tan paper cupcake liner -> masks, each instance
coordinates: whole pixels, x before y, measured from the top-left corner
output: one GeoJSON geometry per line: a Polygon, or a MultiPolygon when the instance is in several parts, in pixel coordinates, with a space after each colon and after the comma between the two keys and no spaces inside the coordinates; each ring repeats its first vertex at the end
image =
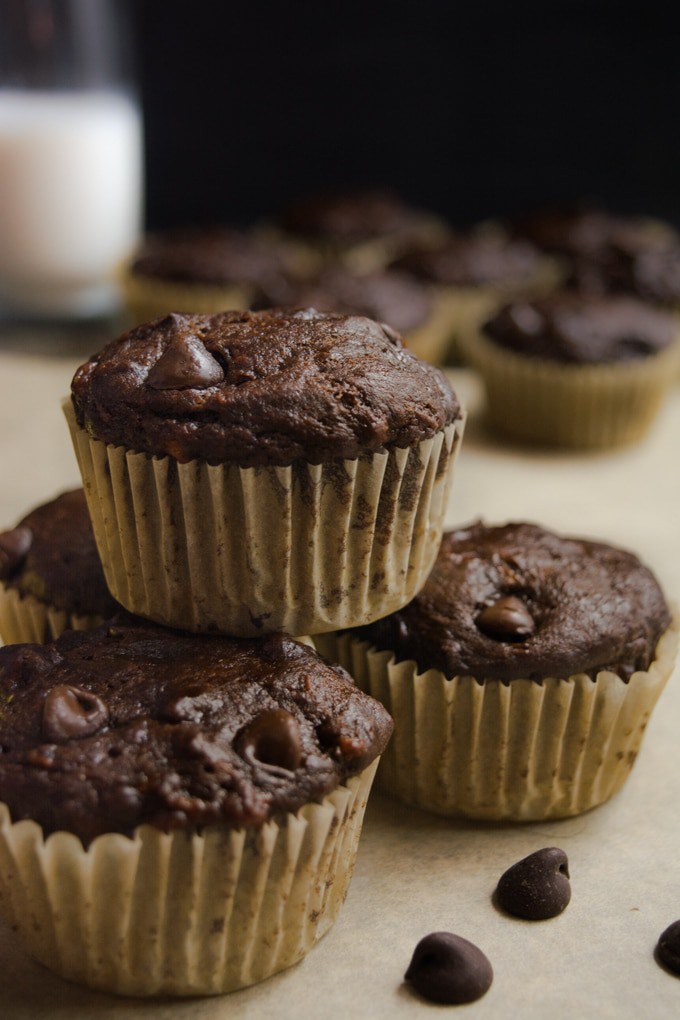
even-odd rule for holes
{"type": "Polygon", "coordinates": [[[677,342],[659,354],[626,362],[603,365],[581,365],[563,364],[520,355],[495,345],[478,332],[462,338],[465,358],[482,374],[487,396],[487,417],[496,431],[521,441],[577,448],[604,448],[633,442],[642,438],[648,430],[675,375],[680,357],[680,346],[677,342]]]}
{"type": "Polygon", "coordinates": [[[66,979],[122,995],[198,995],[227,992],[258,982],[299,961],[332,925],[345,898],[355,859],[365,808],[377,762],[320,801],[253,830],[208,826],[200,834],[177,832],[167,834],[150,826],[140,826],[132,839],[115,833],[100,836],[85,850],[77,837],[61,831],[44,840],[40,827],[32,821],[11,822],[6,805],[0,805],[0,906],[16,927],[30,955],[66,979]]]}
{"type": "Polygon", "coordinates": [[[149,276],[137,275],[125,268],[121,274],[120,280],[124,303],[135,323],[146,322],[174,311],[212,313],[234,309],[248,309],[252,297],[252,288],[236,285],[213,285],[185,283],[178,281],[168,281],[149,276]]]}
{"type": "Polygon", "coordinates": [[[636,759],[651,712],[673,670],[678,644],[679,623],[677,619],[659,641],[655,660],[646,672],[636,672],[626,684],[617,675],[602,670],[593,681],[583,673],[563,679],[497,681],[458,677],[449,680],[437,669],[418,674],[414,661],[396,663],[392,652],[381,652],[348,635],[322,635],[314,640],[321,654],[344,665],[360,687],[382,703],[394,718],[395,728],[378,773],[377,788],[407,804],[444,815],[492,820],[525,821],[577,815],[607,800],[622,786],[636,759]]]}
{"type": "Polygon", "coordinates": [[[211,466],[197,460],[182,465],[170,458],[155,458],[93,440],[76,423],[70,400],[65,405],[106,579],[112,595],[128,610],[161,623],[194,631],[218,631],[241,637],[279,631],[312,634],[367,622],[405,605],[424,584],[439,547],[453,467],[464,427],[460,421],[413,448],[398,449],[355,460],[334,460],[317,466],[299,461],[290,467],[241,468],[234,465],[211,466]]]}
{"type": "Polygon", "coordinates": [[[60,610],[29,595],[22,595],[16,590],[0,584],[0,637],[5,644],[20,643],[45,643],[57,638],[65,629],[88,630],[98,625],[103,621],[103,617],[96,615],[81,615],[60,610]]]}

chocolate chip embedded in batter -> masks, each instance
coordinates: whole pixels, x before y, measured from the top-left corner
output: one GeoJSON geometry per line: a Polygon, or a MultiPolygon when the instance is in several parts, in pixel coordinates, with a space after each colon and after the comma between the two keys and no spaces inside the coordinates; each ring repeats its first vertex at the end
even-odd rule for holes
{"type": "Polygon", "coordinates": [[[540,920],[557,916],[565,909],[571,897],[567,854],[559,848],[549,847],[536,851],[509,868],[500,878],[496,891],[496,902],[506,912],[528,920],[540,920]]]}
{"type": "Polygon", "coordinates": [[[31,547],[33,536],[30,528],[20,526],[0,534],[0,579],[7,579],[21,564],[31,547]]]}
{"type": "Polygon", "coordinates": [[[670,925],[660,936],[656,948],[655,956],[658,962],[675,975],[680,976],[680,919],[670,925]]]}
{"type": "Polygon", "coordinates": [[[480,998],[488,991],[493,979],[493,969],[487,957],[477,946],[462,937],[446,932],[435,932],[424,937],[417,945],[405,977],[422,996],[434,1002],[446,1004],[460,1004],[474,1001],[480,998]]]}
{"type": "Polygon", "coordinates": [[[475,623],[478,629],[487,636],[499,641],[522,641],[534,634],[535,622],[524,602],[516,596],[503,596],[493,604],[482,609],[475,619],[475,623]]]}
{"type": "Polygon", "coordinates": [[[95,695],[78,687],[67,685],[57,685],[46,694],[43,706],[42,727],[42,734],[45,740],[55,744],[64,743],[71,739],[92,735],[104,726],[108,720],[108,709],[102,700],[95,695]]]}
{"type": "Polygon", "coordinates": [[[198,337],[190,333],[180,332],[181,319],[178,323],[178,334],[172,341],[158,360],[149,371],[147,378],[148,385],[157,390],[184,389],[192,388],[201,389],[215,385],[224,379],[224,370],[198,337]]]}
{"type": "Polygon", "coordinates": [[[292,772],[300,766],[302,758],[302,748],[298,722],[290,713],[283,709],[272,709],[261,713],[248,725],[241,737],[241,749],[244,757],[266,767],[283,769],[292,772]]]}

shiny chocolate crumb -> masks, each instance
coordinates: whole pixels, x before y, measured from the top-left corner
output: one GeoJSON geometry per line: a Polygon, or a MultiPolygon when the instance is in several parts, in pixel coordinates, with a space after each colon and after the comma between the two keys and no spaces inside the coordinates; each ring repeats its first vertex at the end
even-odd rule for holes
{"type": "Polygon", "coordinates": [[[43,703],[42,734],[46,741],[59,744],[70,740],[92,735],[102,728],[108,722],[108,710],[106,705],[96,694],[71,685],[57,685],[48,692],[43,703]]]}
{"type": "Polygon", "coordinates": [[[493,980],[493,969],[487,957],[478,947],[464,938],[448,932],[435,932],[424,937],[417,945],[405,977],[419,994],[431,1001],[444,1004],[461,1004],[477,1000],[487,992],[493,980]]]}
{"type": "Polygon", "coordinates": [[[677,920],[667,927],[660,936],[657,943],[655,955],[656,959],[662,966],[675,975],[680,977],[680,920],[677,920]]]}
{"type": "Polygon", "coordinates": [[[529,920],[541,920],[557,916],[567,907],[571,897],[567,854],[557,847],[547,847],[534,852],[510,867],[500,878],[495,895],[496,903],[507,913],[529,920]]]}
{"type": "Polygon", "coordinates": [[[242,753],[245,758],[265,767],[293,772],[299,767],[302,761],[302,748],[298,722],[288,711],[279,708],[262,712],[251,722],[242,735],[241,742],[242,753]]]}
{"type": "Polygon", "coordinates": [[[534,633],[535,623],[524,602],[516,596],[505,596],[480,611],[475,620],[476,627],[488,637],[501,641],[523,641],[534,633]]]}

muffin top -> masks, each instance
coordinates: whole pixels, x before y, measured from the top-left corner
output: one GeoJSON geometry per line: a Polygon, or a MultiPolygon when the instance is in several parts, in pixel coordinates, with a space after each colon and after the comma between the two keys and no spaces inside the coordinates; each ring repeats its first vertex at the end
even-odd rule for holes
{"type": "Polygon", "coordinates": [[[624,237],[612,241],[592,255],[574,258],[565,281],[566,285],[585,293],[596,294],[629,294],[647,302],[663,305],[677,305],[680,301],[680,244],[664,246],[637,248],[634,243],[629,244],[624,237]]]}
{"type": "Polygon", "coordinates": [[[77,422],[99,440],[158,456],[169,455],[182,462],[198,458],[213,463],[231,462],[241,466],[288,465],[301,458],[314,464],[333,458],[355,458],[364,452],[417,445],[460,416],[460,406],[441,372],[410,354],[394,330],[363,317],[319,313],[312,309],[304,311],[230,312],[208,315],[174,313],[124,334],[78,369],[71,387],[77,422]]]}
{"type": "Polygon", "coordinates": [[[566,678],[579,672],[594,676],[601,670],[610,670],[627,681],[636,670],[646,670],[654,657],[657,641],[670,622],[670,614],[663,595],[652,573],[632,553],[598,542],[562,537],[533,524],[517,523],[491,527],[479,522],[444,535],[434,568],[423,590],[402,610],[352,633],[383,649],[393,650],[398,660],[415,660],[421,672],[434,667],[449,677],[464,676],[508,682],[515,679],[566,678]]]}
{"type": "Polygon", "coordinates": [[[376,272],[358,275],[340,267],[324,270],[312,279],[302,280],[281,276],[272,279],[258,289],[250,307],[262,309],[277,305],[292,308],[315,308],[321,311],[363,316],[388,324],[400,333],[407,333],[421,325],[431,313],[433,302],[428,289],[412,276],[395,271],[376,272]]]}
{"type": "Polygon", "coordinates": [[[502,308],[483,328],[483,333],[501,347],[520,353],[565,363],[605,363],[629,361],[658,353],[672,344],[675,337],[674,321],[670,314],[629,297],[600,297],[563,290],[532,302],[513,302],[502,308]]]}
{"type": "Polygon", "coordinates": [[[446,244],[431,250],[412,250],[394,262],[393,267],[409,273],[422,280],[446,286],[475,286],[509,284],[526,282],[536,272],[540,257],[538,251],[530,244],[524,241],[512,240],[500,235],[479,233],[466,235],[457,235],[450,237],[446,244]]]}
{"type": "Polygon", "coordinates": [[[559,208],[540,210],[516,219],[511,227],[515,235],[528,240],[542,250],[571,257],[590,257],[611,247],[620,247],[629,251],[641,252],[668,247],[676,242],[677,236],[671,227],[659,221],[643,217],[626,216],[614,214],[596,205],[578,204],[559,208]]]}
{"type": "Polygon", "coordinates": [[[393,725],[384,707],[359,691],[341,667],[328,664],[311,649],[281,635],[251,641],[174,632],[123,614],[91,632],[67,632],[51,645],[13,645],[0,649],[0,800],[8,804],[13,820],[32,818],[47,832],[70,830],[86,843],[103,832],[130,833],[143,822],[166,830],[224,823],[233,827],[253,826],[322,798],[349,777],[362,771],[385,747],[393,725]]]}
{"type": "Polygon", "coordinates": [[[68,613],[109,617],[120,608],[108,591],[96,546],[83,488],[62,493],[55,499],[34,509],[13,529],[0,533],[0,578],[6,587],[17,590],[22,596],[28,595],[68,613]]]}
{"type": "Polygon", "coordinates": [[[409,205],[392,192],[379,190],[368,190],[346,193],[334,193],[313,195],[294,202],[281,214],[279,222],[284,229],[293,234],[344,244],[360,243],[364,241],[390,236],[416,239],[420,236],[428,236],[431,231],[443,232],[444,226],[434,214],[409,205]]]}
{"type": "Polygon", "coordinates": [[[170,281],[209,285],[254,284],[283,270],[288,265],[289,257],[284,246],[263,241],[249,232],[227,227],[184,228],[150,235],[132,260],[130,270],[136,276],[152,277],[170,281]]]}

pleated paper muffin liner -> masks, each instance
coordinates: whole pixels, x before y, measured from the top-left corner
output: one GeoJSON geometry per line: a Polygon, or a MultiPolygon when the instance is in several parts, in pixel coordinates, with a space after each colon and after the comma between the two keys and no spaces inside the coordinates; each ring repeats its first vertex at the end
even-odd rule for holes
{"type": "Polygon", "coordinates": [[[44,839],[40,826],[26,820],[12,824],[6,805],[0,805],[0,906],[16,928],[29,954],[62,977],[95,988],[124,995],[207,995],[231,991],[259,982],[299,961],[332,925],[344,900],[353,869],[366,803],[378,761],[321,800],[252,830],[210,826],[200,832],[165,832],[142,825],[131,838],[116,834],[100,835],[86,850],[75,835],[61,831],[44,839]]]}
{"type": "Polygon", "coordinates": [[[82,476],[96,540],[110,592],[126,609],[160,623],[198,632],[217,631],[241,637],[281,631],[311,634],[367,622],[404,606],[424,584],[438,551],[454,463],[464,426],[461,420],[414,447],[381,452],[354,460],[334,460],[318,465],[298,462],[288,467],[241,468],[232,464],[212,466],[198,460],[182,464],[169,457],[157,458],[93,440],[78,426],[69,400],[64,404],[82,476]]]}
{"type": "Polygon", "coordinates": [[[143,276],[124,268],[120,277],[124,303],[135,323],[147,322],[174,311],[212,313],[233,309],[248,309],[254,289],[244,285],[206,284],[167,280],[150,276],[143,276]]]}
{"type": "Polygon", "coordinates": [[[611,672],[600,671],[594,680],[582,673],[562,679],[496,681],[462,677],[448,678],[435,668],[419,674],[414,661],[396,662],[392,652],[375,650],[366,642],[347,635],[323,635],[314,639],[319,652],[348,669],[359,687],[381,702],[394,718],[394,734],[384,754],[377,780],[377,788],[409,805],[444,815],[501,821],[533,821],[577,815],[607,800],[622,786],[636,759],[651,712],[673,670],[677,650],[679,623],[677,618],[658,643],[655,660],[647,671],[634,673],[627,683],[611,672]]]}
{"type": "Polygon", "coordinates": [[[486,388],[488,420],[498,432],[520,441],[576,448],[605,448],[634,442],[646,435],[677,372],[680,361],[680,344],[676,342],[660,353],[624,362],[605,364],[564,364],[509,351],[488,340],[481,332],[462,337],[463,355],[481,374],[486,388]]]}
{"type": "Polygon", "coordinates": [[[45,643],[57,638],[65,629],[88,630],[100,625],[104,618],[98,615],[86,615],[66,612],[44,602],[29,594],[21,594],[17,590],[0,584],[0,638],[5,644],[18,643],[45,643]]]}

